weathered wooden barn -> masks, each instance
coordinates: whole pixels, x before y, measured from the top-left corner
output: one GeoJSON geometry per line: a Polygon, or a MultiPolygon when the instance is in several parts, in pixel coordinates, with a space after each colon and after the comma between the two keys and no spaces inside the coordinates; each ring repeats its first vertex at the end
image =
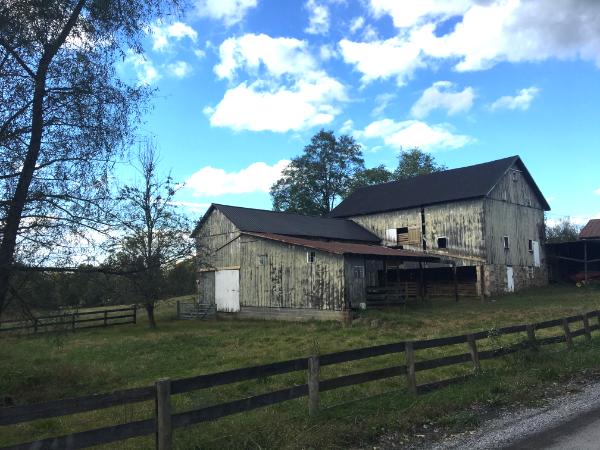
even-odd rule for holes
{"type": "MultiPolygon", "coordinates": [[[[544,214],[550,207],[519,156],[515,156],[485,163],[416,177],[405,180],[361,188],[338,205],[331,213],[331,217],[349,219],[361,225],[379,237],[386,246],[420,251],[450,259],[457,264],[462,288],[467,295],[488,295],[548,284],[548,276],[543,243],[544,229],[544,214]]],[[[438,284],[449,283],[452,275],[450,270],[438,268],[438,284]]]]}
{"type": "Polygon", "coordinates": [[[352,309],[383,304],[402,304],[408,297],[457,296],[481,296],[547,284],[548,278],[545,253],[542,243],[544,232],[544,211],[549,210],[548,204],[520,158],[516,156],[491,162],[420,176],[406,180],[361,188],[338,205],[327,218],[212,204],[192,234],[196,238],[199,267],[198,284],[200,301],[216,305],[217,311],[234,313],[247,317],[307,319],[312,318],[344,319],[352,309]]]}
{"type": "Polygon", "coordinates": [[[292,319],[346,319],[351,309],[360,307],[365,300],[366,269],[385,265],[396,266],[409,262],[438,261],[437,257],[416,252],[382,246],[378,237],[352,221],[341,219],[310,217],[294,214],[213,204],[198,224],[193,234],[197,242],[199,259],[199,272],[198,281],[200,301],[204,303],[214,303],[219,312],[231,312],[243,317],[292,319]]]}

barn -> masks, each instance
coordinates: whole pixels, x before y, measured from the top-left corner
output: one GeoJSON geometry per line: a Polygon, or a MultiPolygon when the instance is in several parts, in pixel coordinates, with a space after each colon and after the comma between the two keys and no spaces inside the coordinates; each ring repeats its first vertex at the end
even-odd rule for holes
{"type": "Polygon", "coordinates": [[[519,156],[508,158],[358,189],[335,208],[328,217],[311,217],[297,214],[213,204],[199,222],[193,233],[197,245],[199,298],[202,303],[216,306],[217,311],[245,317],[295,319],[344,319],[356,308],[404,304],[408,298],[469,296],[480,297],[548,284],[548,275],[544,244],[544,213],[550,207],[519,156]]]}

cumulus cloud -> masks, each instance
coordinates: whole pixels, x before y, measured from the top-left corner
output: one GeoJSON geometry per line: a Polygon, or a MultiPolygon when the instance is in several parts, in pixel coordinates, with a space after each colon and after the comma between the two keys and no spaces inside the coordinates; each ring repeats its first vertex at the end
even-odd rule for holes
{"type": "Polygon", "coordinates": [[[469,87],[457,92],[455,83],[447,81],[438,81],[424,91],[422,95],[411,108],[411,114],[417,118],[422,118],[427,116],[432,110],[439,109],[446,110],[449,115],[470,110],[473,104],[475,96],[473,88],[469,87]]]}
{"type": "Polygon", "coordinates": [[[350,24],[349,28],[351,33],[355,33],[359,30],[364,27],[365,23],[365,18],[361,16],[357,16],[359,17],[354,18],[350,24]]]}
{"type": "Polygon", "coordinates": [[[208,196],[218,196],[228,194],[239,194],[259,192],[269,192],[270,187],[281,177],[281,173],[287,166],[291,162],[288,160],[281,160],[272,165],[262,162],[256,162],[238,171],[229,172],[223,169],[207,166],[202,168],[190,176],[185,182],[185,188],[191,190],[193,196],[199,197],[208,196]]]}
{"type": "Polygon", "coordinates": [[[163,51],[169,47],[169,41],[171,38],[178,41],[183,39],[188,38],[194,42],[197,40],[197,32],[190,26],[184,23],[178,21],[170,24],[165,24],[161,22],[158,22],[150,26],[150,32],[153,42],[152,50],[159,51],[163,51]]]}
{"type": "Polygon", "coordinates": [[[162,77],[151,60],[140,54],[130,51],[127,55],[124,62],[132,67],[137,77],[138,83],[145,85],[149,85],[158,81],[162,77]]]}
{"type": "Polygon", "coordinates": [[[196,0],[196,10],[200,16],[218,20],[220,20],[227,26],[231,26],[243,20],[249,10],[257,6],[257,0],[196,0]]]}
{"type": "Polygon", "coordinates": [[[417,45],[403,38],[396,37],[385,40],[379,40],[368,42],[356,42],[343,38],[339,43],[342,56],[345,62],[353,65],[362,75],[362,82],[367,83],[377,79],[383,79],[396,78],[398,85],[404,85],[417,68],[425,66],[420,49],[417,45]]]}
{"type": "Polygon", "coordinates": [[[411,2],[402,2],[394,0],[371,0],[369,5],[371,14],[376,17],[389,15],[397,28],[397,36],[384,41],[367,39],[363,42],[356,42],[346,39],[339,41],[345,61],[363,74],[363,82],[396,77],[401,85],[418,68],[433,64],[441,60],[453,61],[456,71],[469,71],[486,70],[501,62],[517,63],[554,59],[565,60],[577,58],[594,62],[600,68],[600,2],[593,0],[564,0],[553,2],[550,8],[546,0],[423,0],[411,2]],[[440,35],[440,25],[453,16],[459,19],[453,28],[440,35]]]}
{"type": "Polygon", "coordinates": [[[375,101],[376,105],[371,112],[371,115],[376,117],[381,116],[392,101],[396,98],[396,94],[390,93],[384,93],[376,96],[375,101]]]}
{"type": "Polygon", "coordinates": [[[443,124],[429,125],[424,122],[416,120],[410,120],[397,122],[390,119],[382,119],[371,123],[364,130],[360,132],[360,137],[371,138],[381,138],[386,145],[393,147],[397,149],[418,147],[424,150],[430,151],[440,149],[454,149],[462,147],[474,141],[474,139],[466,135],[454,134],[448,125],[443,124]]]}
{"type": "Polygon", "coordinates": [[[354,130],[354,123],[352,119],[347,119],[342,125],[342,126],[339,131],[340,133],[345,134],[352,134],[354,130]]]}
{"type": "Polygon", "coordinates": [[[520,110],[527,110],[532,102],[539,92],[539,89],[535,87],[530,87],[519,90],[515,96],[504,96],[499,98],[490,105],[490,109],[494,111],[499,109],[520,110]]]}
{"type": "Polygon", "coordinates": [[[171,201],[170,204],[174,206],[184,208],[193,213],[197,213],[202,214],[210,207],[210,203],[202,203],[186,201],[171,201]]]}
{"type": "Polygon", "coordinates": [[[597,189],[592,192],[596,195],[599,195],[600,197],[600,188],[597,189]]]}
{"type": "Polygon", "coordinates": [[[269,75],[280,76],[286,74],[300,75],[305,72],[314,70],[318,64],[309,52],[306,41],[290,38],[274,38],[265,34],[246,34],[240,37],[226,39],[219,47],[220,62],[213,68],[219,78],[232,79],[238,70],[243,70],[256,72],[263,67],[269,75]]]}
{"type": "Polygon", "coordinates": [[[215,66],[214,70],[218,77],[232,81],[242,74],[249,74],[252,79],[244,81],[227,90],[222,100],[214,107],[208,107],[203,110],[208,117],[212,126],[227,127],[238,130],[285,132],[300,130],[332,122],[340,111],[339,104],[347,100],[346,87],[321,69],[318,62],[309,51],[306,41],[290,38],[274,38],[264,34],[247,34],[240,37],[226,39],[219,48],[220,62],[215,66]]]}
{"type": "Polygon", "coordinates": [[[324,35],[328,33],[330,24],[330,18],[329,9],[326,5],[319,3],[315,0],[309,0],[305,3],[305,7],[309,12],[309,26],[304,30],[306,33],[318,35],[324,35]]]}
{"type": "Polygon", "coordinates": [[[183,78],[190,74],[192,70],[191,64],[181,60],[167,65],[167,68],[170,74],[178,78],[183,78]]]}
{"type": "Polygon", "coordinates": [[[340,111],[333,103],[346,100],[345,87],[336,80],[324,74],[314,76],[310,79],[302,79],[289,86],[278,86],[272,87],[265,83],[258,81],[251,84],[244,82],[226,92],[223,98],[215,108],[208,108],[204,111],[209,117],[211,126],[222,127],[228,127],[237,130],[284,132],[295,130],[300,130],[320,125],[331,123],[340,111]]]}

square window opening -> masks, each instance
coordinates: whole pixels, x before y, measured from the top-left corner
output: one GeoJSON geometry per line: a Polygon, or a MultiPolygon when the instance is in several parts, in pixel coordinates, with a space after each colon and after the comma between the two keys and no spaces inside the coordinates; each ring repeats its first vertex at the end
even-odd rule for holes
{"type": "Polygon", "coordinates": [[[528,240],[528,251],[531,253],[533,253],[533,240],[528,240]]]}
{"type": "Polygon", "coordinates": [[[316,258],[316,252],[314,251],[308,251],[307,254],[307,263],[309,263],[311,264],[315,262],[316,258]]]}
{"type": "Polygon", "coordinates": [[[437,245],[439,249],[446,249],[447,247],[447,237],[438,237],[437,240],[437,245]]]}
{"type": "Polygon", "coordinates": [[[503,236],[503,246],[505,250],[508,250],[510,248],[509,245],[509,237],[507,236],[503,236]]]}

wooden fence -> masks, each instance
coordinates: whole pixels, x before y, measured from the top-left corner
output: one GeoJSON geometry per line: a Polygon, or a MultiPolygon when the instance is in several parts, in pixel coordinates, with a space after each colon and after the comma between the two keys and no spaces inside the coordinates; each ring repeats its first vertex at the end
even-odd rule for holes
{"type": "Polygon", "coordinates": [[[0,333],[9,332],[39,333],[43,332],[63,330],[76,330],[127,324],[137,323],[137,308],[135,305],[127,308],[107,309],[100,309],[92,311],[82,312],[66,312],[52,315],[35,317],[27,320],[18,320],[4,321],[0,322],[0,333]]]}
{"type": "Polygon", "coordinates": [[[155,385],[118,391],[112,393],[60,400],[37,404],[0,408],[0,426],[102,409],[132,403],[154,400],[156,405],[154,418],[85,431],[63,436],[9,446],[0,450],[33,449],[75,449],[124,440],[133,437],[156,434],[156,449],[163,450],[171,448],[173,430],[179,428],[307,396],[309,415],[316,415],[319,410],[320,392],[392,377],[406,376],[409,393],[416,394],[429,391],[465,379],[465,376],[418,385],[416,373],[450,365],[471,362],[476,370],[481,369],[481,361],[495,358],[537,346],[566,342],[571,349],[574,337],[583,336],[590,342],[593,331],[600,329],[600,315],[597,310],[585,314],[531,324],[510,326],[491,331],[482,331],[471,334],[417,341],[400,342],[290,360],[263,365],[175,380],[165,379],[158,380],[155,385]],[[189,411],[174,413],[171,408],[171,396],[177,394],[297,371],[307,371],[307,383],[263,394],[189,411]],[[321,380],[320,371],[321,367],[395,353],[405,353],[405,364],[321,380]],[[490,350],[478,351],[477,341],[497,336],[526,332],[526,339],[516,344],[490,350]],[[418,360],[415,355],[418,350],[435,348],[466,343],[468,352],[426,360],[418,360]],[[536,338],[536,330],[560,327],[561,333],[552,337],[536,338]],[[582,328],[573,330],[570,324],[581,322],[582,328]],[[598,322],[591,326],[590,321],[594,316],[598,322]]]}

